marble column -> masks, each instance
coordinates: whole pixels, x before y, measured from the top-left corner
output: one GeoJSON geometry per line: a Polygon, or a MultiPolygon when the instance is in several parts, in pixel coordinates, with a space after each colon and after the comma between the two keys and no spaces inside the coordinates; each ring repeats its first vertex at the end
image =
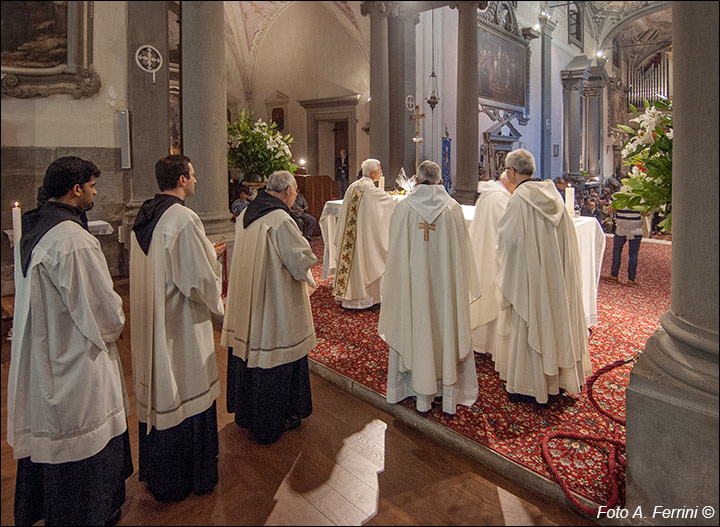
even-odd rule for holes
{"type": "Polygon", "coordinates": [[[376,1],[369,1],[361,4],[361,12],[363,16],[370,16],[371,36],[370,65],[370,157],[378,159],[385,169],[389,168],[390,158],[389,107],[388,17],[392,8],[390,2],[376,1]]]}
{"type": "Polygon", "coordinates": [[[553,178],[552,169],[552,80],[552,33],[558,24],[547,16],[540,15],[538,19],[540,24],[541,42],[541,131],[540,135],[541,143],[539,170],[539,178],[548,179],[553,178]]]}
{"type": "Polygon", "coordinates": [[[386,187],[391,187],[393,179],[398,174],[403,163],[406,146],[404,142],[403,133],[404,119],[407,111],[404,102],[405,54],[404,41],[405,23],[404,16],[396,14],[388,19],[388,46],[389,54],[388,59],[389,81],[389,141],[391,146],[388,159],[384,166],[386,187]]]}
{"type": "MultiPolygon", "coordinates": [[[[415,94],[415,25],[419,20],[418,15],[411,19],[404,8],[392,10],[388,22],[388,32],[389,54],[388,60],[389,74],[389,143],[391,147],[389,151],[389,163],[384,165],[385,181],[387,189],[393,188],[395,179],[403,166],[408,176],[415,173],[415,149],[411,139],[414,135],[414,123],[409,120],[410,112],[406,109],[405,100],[408,94],[415,94]],[[412,159],[408,165],[407,159],[412,159]]],[[[422,100],[417,103],[422,107],[422,100]]]]}
{"type": "Polygon", "coordinates": [[[590,76],[584,83],[583,93],[584,97],[586,114],[585,123],[583,156],[585,167],[590,176],[603,177],[602,161],[604,156],[602,150],[604,143],[603,137],[604,123],[603,105],[604,95],[604,89],[608,82],[608,78],[604,66],[604,61],[599,61],[602,63],[590,68],[590,76]]]}
{"type": "Polygon", "coordinates": [[[631,373],[627,394],[627,507],[631,510],[640,505],[647,516],[645,522],[660,525],[718,525],[718,275],[718,57],[718,2],[673,2],[673,114],[674,118],[672,259],[671,306],[661,318],[661,326],[647,342],[645,349],[631,373]],[[657,505],[665,509],[689,510],[690,516],[668,519],[650,516],[657,505]],[[714,515],[703,516],[703,507],[714,507],[714,515]]]}
{"type": "Polygon", "coordinates": [[[129,248],[130,232],[139,208],[145,200],[153,197],[158,190],[155,174],[155,163],[170,152],[169,117],[169,76],[166,62],[154,75],[141,70],[135,63],[135,54],[139,46],[146,44],[155,47],[167,61],[168,53],[168,7],[166,2],[151,2],[129,1],[128,6],[128,84],[128,92],[130,116],[132,170],[130,172],[130,198],[119,229],[119,241],[129,248]]]}
{"type": "Polygon", "coordinates": [[[579,176],[581,168],[580,159],[582,151],[582,96],[583,82],[589,78],[589,69],[591,62],[587,57],[581,55],[574,58],[561,73],[563,85],[563,94],[564,114],[563,118],[564,138],[564,153],[563,176],[579,176]]]}
{"type": "Polygon", "coordinates": [[[462,204],[473,204],[478,180],[478,150],[479,132],[478,109],[478,39],[477,2],[450,2],[450,8],[458,8],[458,66],[457,89],[457,159],[456,164],[455,199],[462,204]]]}
{"type": "Polygon", "coordinates": [[[195,195],[187,199],[187,204],[200,216],[208,235],[234,232],[228,205],[226,90],[224,24],[223,2],[195,1],[182,3],[182,17],[181,38],[182,46],[181,85],[182,107],[182,129],[184,153],[190,158],[199,177],[195,195]]]}

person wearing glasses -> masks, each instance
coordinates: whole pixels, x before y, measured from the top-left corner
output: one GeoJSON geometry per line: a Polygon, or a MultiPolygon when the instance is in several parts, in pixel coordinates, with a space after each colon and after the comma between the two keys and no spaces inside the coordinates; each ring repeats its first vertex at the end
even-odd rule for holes
{"type": "Polygon", "coordinates": [[[502,273],[500,288],[503,296],[502,307],[509,307],[511,326],[505,364],[496,364],[511,401],[530,399],[544,405],[548,400],[548,395],[557,395],[563,390],[577,395],[585,383],[585,377],[592,372],[588,349],[588,334],[582,296],[579,250],[573,222],[552,180],[533,179],[535,160],[529,150],[517,149],[506,156],[506,168],[509,180],[516,188],[498,225],[498,251],[502,273]]]}
{"type": "Polygon", "coordinates": [[[221,336],[221,345],[228,346],[227,386],[227,409],[238,426],[248,430],[249,440],[261,444],[270,444],[278,440],[284,432],[297,428],[313,412],[307,354],[315,347],[316,339],[307,286],[316,287],[310,269],[318,260],[292,217],[290,208],[297,197],[297,182],[289,171],[275,171],[268,179],[265,187],[239,216],[236,223],[235,248],[230,271],[227,305],[221,336]]]}
{"type": "Polygon", "coordinates": [[[197,214],[185,205],[185,199],[196,192],[197,175],[188,156],[176,154],[162,158],[155,164],[156,178],[160,192],[141,206],[132,228],[130,256],[130,297],[132,360],[136,412],[139,423],[139,480],[145,482],[150,493],[160,502],[180,501],[193,493],[202,494],[211,492],[218,480],[217,456],[218,448],[216,401],[220,391],[211,314],[224,315],[221,293],[221,265],[217,259],[225,249],[225,243],[215,247],[206,237],[203,225],[197,214]]]}

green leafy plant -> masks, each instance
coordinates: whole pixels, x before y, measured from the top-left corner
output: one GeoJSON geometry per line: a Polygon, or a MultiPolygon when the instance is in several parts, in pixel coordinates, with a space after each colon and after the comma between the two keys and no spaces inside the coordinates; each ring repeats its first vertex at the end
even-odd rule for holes
{"type": "Polygon", "coordinates": [[[294,173],[298,168],[293,162],[289,145],[293,142],[293,138],[288,134],[284,136],[276,130],[277,125],[273,121],[269,125],[260,119],[253,121],[251,113],[243,109],[237,119],[233,122],[228,124],[228,165],[243,170],[245,180],[251,180],[255,177],[264,180],[276,170],[286,170],[294,173]]]}
{"type": "Polygon", "coordinates": [[[614,194],[612,209],[631,209],[649,216],[658,210],[664,218],[659,224],[660,229],[671,231],[672,221],[671,207],[672,203],[672,157],[673,131],[672,104],[670,100],[649,102],[644,100],[645,111],[641,115],[633,105],[629,107],[635,117],[629,121],[638,125],[637,129],[618,123],[617,128],[631,136],[622,149],[624,163],[631,167],[628,177],[621,179],[622,187],[614,194]]]}

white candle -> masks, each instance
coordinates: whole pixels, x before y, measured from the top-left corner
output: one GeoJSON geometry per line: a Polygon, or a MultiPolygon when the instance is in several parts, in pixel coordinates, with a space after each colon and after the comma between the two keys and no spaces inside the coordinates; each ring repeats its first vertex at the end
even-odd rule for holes
{"type": "Polygon", "coordinates": [[[568,185],[565,190],[565,202],[566,208],[569,214],[572,216],[574,215],[575,194],[573,186],[568,185]]]}
{"type": "Polygon", "coordinates": [[[379,180],[379,184],[378,186],[381,190],[385,190],[385,180],[384,176],[381,176],[379,180]]]}
{"type": "Polygon", "coordinates": [[[21,209],[18,202],[14,202],[14,205],[12,209],[13,235],[13,245],[19,243],[22,231],[21,218],[21,209]]]}

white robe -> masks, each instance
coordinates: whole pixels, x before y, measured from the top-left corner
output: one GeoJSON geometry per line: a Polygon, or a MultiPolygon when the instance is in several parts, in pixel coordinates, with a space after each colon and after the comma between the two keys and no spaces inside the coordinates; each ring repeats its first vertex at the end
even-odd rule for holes
{"type": "Polygon", "coordinates": [[[247,361],[247,367],[267,369],[301,359],[314,348],[316,340],[307,286],[316,287],[310,270],[317,260],[309,244],[292,218],[283,210],[275,210],[253,221],[246,229],[242,224],[247,209],[237,218],[234,256],[231,263],[226,313],[222,330],[221,345],[233,348],[233,354],[247,361]]]}
{"type": "Polygon", "coordinates": [[[481,299],[473,304],[471,316],[473,351],[492,354],[496,363],[503,360],[497,353],[504,347],[498,340],[503,341],[503,334],[507,335],[507,328],[498,328],[498,319],[502,297],[500,289],[501,268],[497,254],[497,238],[498,224],[504,213],[511,195],[505,186],[498,181],[483,181],[478,185],[479,196],[475,205],[475,214],[469,228],[469,232],[478,273],[481,295],[481,299]],[[498,336],[498,329],[502,332],[498,336]]]}
{"type": "Polygon", "coordinates": [[[22,275],[18,243],[15,252],[15,299],[13,335],[7,393],[7,438],[15,459],[29,457],[36,463],[63,463],[86,459],[100,452],[110,440],[126,431],[129,406],[122,368],[115,343],[122,331],[125,320],[121,298],[115,291],[99,241],[75,222],[63,221],[48,231],[33,249],[27,276],[22,275]]]}
{"type": "Polygon", "coordinates": [[[148,434],[153,426],[159,430],[168,429],[208,409],[220,394],[211,312],[220,315],[224,312],[221,295],[221,267],[212,243],[207,238],[201,221],[195,212],[182,204],[176,203],[169,207],[157,222],[147,256],[141,249],[134,232],[131,236],[130,270],[131,339],[136,412],[139,421],[147,424],[148,434]]]}
{"type": "Polygon", "coordinates": [[[388,227],[392,213],[397,203],[392,197],[383,190],[376,187],[370,178],[363,177],[350,185],[345,194],[339,217],[336,242],[337,255],[334,293],[337,300],[341,300],[344,308],[364,309],[381,301],[381,286],[386,264],[388,245],[388,227]],[[352,221],[353,214],[351,208],[357,207],[357,224],[352,221]],[[340,284],[344,285],[342,294],[338,294],[340,284]],[[359,200],[359,205],[353,199],[359,200]]]}
{"type": "Polygon", "coordinates": [[[418,185],[415,191],[397,205],[390,222],[390,245],[378,329],[379,334],[390,347],[388,368],[387,401],[394,404],[409,396],[416,396],[416,406],[419,411],[428,411],[434,397],[442,396],[443,412],[455,414],[457,404],[470,406],[477,400],[478,386],[471,340],[470,305],[480,294],[471,246],[461,206],[449,196],[441,185],[418,185]],[[434,230],[425,231],[419,224],[433,224],[434,230]]]}
{"type": "Polygon", "coordinates": [[[501,288],[504,305],[511,307],[512,333],[507,354],[507,362],[500,371],[500,379],[507,380],[507,391],[535,397],[540,404],[548,401],[548,394],[558,394],[560,387],[574,394],[579,393],[592,369],[588,349],[588,334],[582,298],[582,279],[577,238],[572,221],[552,180],[523,182],[515,191],[499,224],[498,247],[502,270],[501,288]]]}

